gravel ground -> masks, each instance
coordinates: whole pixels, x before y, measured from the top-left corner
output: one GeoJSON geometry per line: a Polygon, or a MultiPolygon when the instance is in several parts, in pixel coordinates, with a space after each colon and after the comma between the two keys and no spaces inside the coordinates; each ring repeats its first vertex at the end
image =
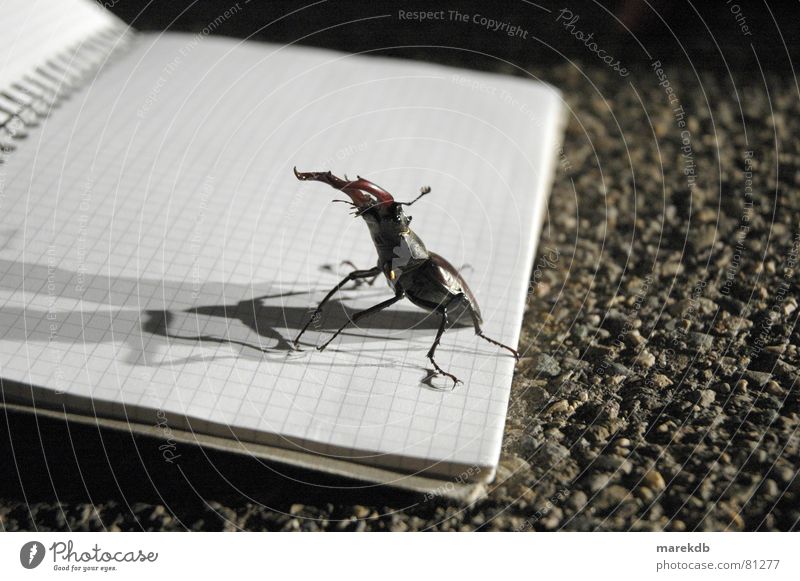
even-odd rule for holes
{"type": "Polygon", "coordinates": [[[515,376],[500,471],[488,497],[466,508],[431,499],[184,446],[180,466],[166,466],[153,440],[12,414],[4,418],[0,446],[4,477],[0,486],[0,525],[3,529],[78,530],[237,530],[788,530],[800,528],[798,410],[798,275],[793,266],[800,248],[800,173],[798,89],[790,77],[753,72],[733,84],[718,73],[669,68],[665,74],[686,119],[672,111],[654,70],[640,70],[624,80],[599,64],[580,69],[567,65],[530,70],[563,89],[572,112],[535,269],[521,343],[527,353],[515,376]]]}

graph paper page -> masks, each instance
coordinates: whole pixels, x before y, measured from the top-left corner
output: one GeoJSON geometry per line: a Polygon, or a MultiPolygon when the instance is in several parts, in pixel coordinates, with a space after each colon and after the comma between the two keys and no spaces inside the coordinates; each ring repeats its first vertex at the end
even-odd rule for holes
{"type": "Polygon", "coordinates": [[[353,268],[374,267],[376,255],[363,220],[351,217],[340,193],[320,183],[296,181],[291,168],[366,177],[393,193],[397,201],[411,201],[425,185],[433,192],[407,210],[427,247],[460,267],[481,307],[486,335],[517,346],[531,266],[552,174],[562,110],[558,91],[531,79],[489,75],[407,61],[169,33],[141,36],[131,51],[107,69],[93,85],[66,102],[10,156],[4,167],[0,243],[0,375],[7,379],[3,396],[156,425],[163,414],[195,431],[292,448],[398,469],[451,476],[472,465],[490,471],[497,464],[515,360],[506,352],[476,337],[470,324],[448,329],[436,354],[439,365],[465,382],[454,389],[446,378],[429,379],[431,366],[426,358],[440,320],[405,301],[344,331],[324,353],[313,349],[355,313],[394,295],[382,278],[373,285],[346,286],[304,336],[302,351],[291,350],[291,342],[319,300],[353,268]]]}
{"type": "Polygon", "coordinates": [[[122,24],[117,18],[93,2],[84,0],[0,0],[0,87],[4,88],[17,81],[49,58],[86,40],[87,36],[122,24]]]}

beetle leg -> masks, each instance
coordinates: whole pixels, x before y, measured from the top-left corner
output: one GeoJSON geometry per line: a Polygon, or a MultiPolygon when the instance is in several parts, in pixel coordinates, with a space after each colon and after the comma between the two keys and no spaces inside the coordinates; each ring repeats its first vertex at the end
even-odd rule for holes
{"type": "MultiPolygon", "coordinates": [[[[377,274],[369,280],[365,281],[368,286],[373,286],[380,274],[377,274]]],[[[343,266],[346,265],[350,266],[355,269],[357,269],[356,265],[352,261],[346,260],[339,263],[343,266]]],[[[363,283],[361,281],[360,278],[357,282],[357,286],[363,283]]],[[[364,277],[367,278],[369,277],[364,277]]]]}
{"type": "Polygon", "coordinates": [[[516,360],[519,361],[520,355],[518,351],[485,335],[482,330],[480,320],[471,304],[467,301],[465,301],[470,314],[472,318],[476,335],[493,344],[507,350],[512,353],[516,360]]]}
{"type": "Polygon", "coordinates": [[[316,347],[319,351],[323,351],[340,333],[350,325],[367,316],[371,315],[387,308],[398,301],[405,297],[405,293],[403,291],[399,291],[395,296],[369,308],[356,313],[339,329],[330,337],[330,339],[320,346],[316,347]]]}
{"type": "Polygon", "coordinates": [[[472,305],[468,304],[469,313],[472,318],[472,323],[475,327],[475,334],[482,339],[486,339],[490,343],[511,352],[515,359],[519,362],[519,351],[510,347],[483,334],[483,330],[474,309],[473,310],[472,305]]]}
{"type": "Polygon", "coordinates": [[[440,342],[448,320],[446,307],[443,307],[439,310],[437,310],[441,317],[440,325],[433,343],[426,356],[431,362],[437,374],[446,376],[451,379],[454,383],[453,387],[463,382],[452,374],[443,370],[436,362],[434,358],[435,352],[440,342]]]}
{"type": "Polygon", "coordinates": [[[518,351],[502,343],[488,337],[480,330],[476,330],[476,334],[487,341],[510,352],[515,358],[518,362],[520,359],[520,355],[518,351]]]}
{"type": "Polygon", "coordinates": [[[335,286],[323,299],[318,305],[314,311],[311,317],[298,334],[293,343],[296,348],[301,337],[305,332],[313,321],[317,319],[321,314],[323,306],[331,299],[336,292],[350,281],[365,278],[376,276],[380,274],[381,270],[377,266],[367,270],[356,270],[352,272],[335,286]]]}

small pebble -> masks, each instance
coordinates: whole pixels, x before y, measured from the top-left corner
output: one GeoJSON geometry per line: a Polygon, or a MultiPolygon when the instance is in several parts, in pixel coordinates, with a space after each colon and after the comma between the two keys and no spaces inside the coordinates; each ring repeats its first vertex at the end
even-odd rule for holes
{"type": "Polygon", "coordinates": [[[665,481],[661,473],[654,469],[650,469],[644,477],[643,481],[647,486],[655,491],[660,491],[665,489],[666,485],[665,481]]]}

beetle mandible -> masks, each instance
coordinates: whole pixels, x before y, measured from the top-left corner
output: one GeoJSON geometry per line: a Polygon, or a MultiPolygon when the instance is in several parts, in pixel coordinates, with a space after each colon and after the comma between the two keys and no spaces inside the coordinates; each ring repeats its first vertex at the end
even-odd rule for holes
{"type": "Polygon", "coordinates": [[[403,207],[412,205],[432,190],[424,186],[417,197],[410,202],[396,202],[391,194],[379,186],[359,176],[353,181],[337,177],[330,172],[299,172],[294,168],[295,177],[302,181],[319,181],[347,194],[351,200],[338,200],[352,205],[354,216],[363,218],[367,225],[378,255],[376,267],[365,270],[354,270],[333,288],[322,300],[294,340],[295,348],[311,323],[321,315],[323,306],[344,286],[351,281],[370,278],[383,274],[395,294],[392,298],[356,313],[324,343],[316,348],[322,351],[349,325],[389,307],[405,297],[418,307],[437,314],[441,318],[434,341],[427,354],[437,374],[451,378],[454,386],[461,382],[456,376],[443,370],[435,360],[435,353],[449,320],[449,313],[464,307],[471,317],[476,335],[495,345],[507,350],[519,361],[519,354],[516,350],[485,335],[482,329],[482,315],[474,295],[457,269],[445,259],[436,253],[428,251],[423,242],[410,228],[411,217],[405,214],[403,207]]]}

